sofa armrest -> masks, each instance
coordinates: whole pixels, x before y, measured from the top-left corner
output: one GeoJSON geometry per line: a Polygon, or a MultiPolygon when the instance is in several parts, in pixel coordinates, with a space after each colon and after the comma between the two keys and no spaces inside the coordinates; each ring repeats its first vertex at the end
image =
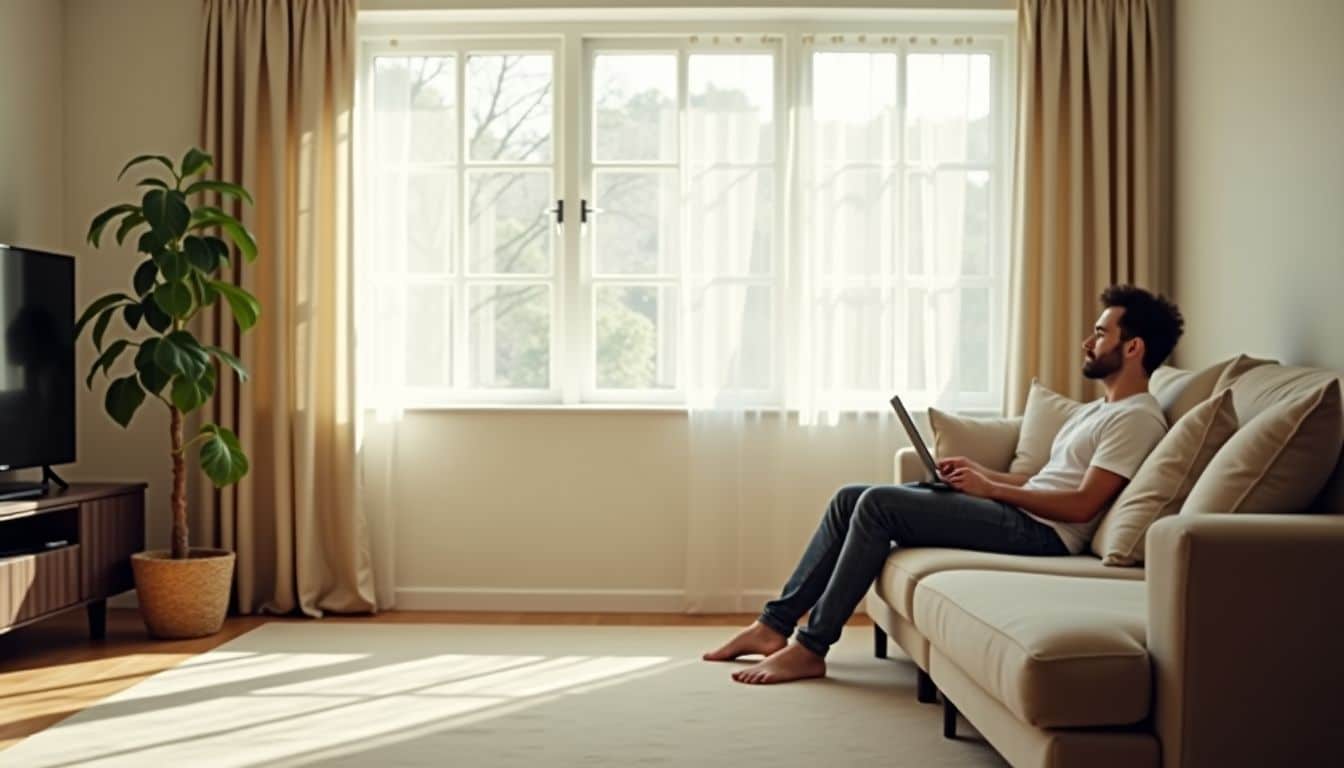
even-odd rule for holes
{"type": "Polygon", "coordinates": [[[912,482],[928,481],[932,479],[920,460],[915,449],[907,447],[898,450],[895,455],[895,484],[902,484],[912,482]]]}
{"type": "Polygon", "coordinates": [[[1154,725],[1163,749],[1163,766],[1344,765],[1344,709],[1338,702],[1344,691],[1344,621],[1339,590],[1344,586],[1344,515],[1213,515],[1176,515],[1153,524],[1147,538],[1148,646],[1154,670],[1154,725]]]}

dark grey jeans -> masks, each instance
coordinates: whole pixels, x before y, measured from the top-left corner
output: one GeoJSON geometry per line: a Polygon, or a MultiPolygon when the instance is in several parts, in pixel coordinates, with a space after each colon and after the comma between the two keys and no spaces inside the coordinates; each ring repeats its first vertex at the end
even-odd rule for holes
{"type": "Polygon", "coordinates": [[[912,484],[899,486],[848,485],[835,494],[813,537],[779,598],[766,604],[759,621],[788,638],[802,615],[811,609],[808,625],[798,632],[797,642],[823,657],[839,638],[843,627],[880,572],[895,543],[896,547],[949,547],[1009,554],[1051,556],[1068,555],[1067,549],[1052,527],[1037,521],[1012,505],[954,492],[936,491],[912,484]]]}

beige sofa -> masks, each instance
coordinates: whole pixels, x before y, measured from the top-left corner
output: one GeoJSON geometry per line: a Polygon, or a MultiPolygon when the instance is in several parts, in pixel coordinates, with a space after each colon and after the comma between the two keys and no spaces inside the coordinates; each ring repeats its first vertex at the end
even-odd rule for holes
{"type": "MultiPolygon", "coordinates": [[[[1093,555],[1035,558],[929,548],[895,549],[868,597],[866,609],[875,622],[876,655],[885,656],[889,637],[919,666],[919,698],[931,702],[941,690],[945,708],[945,733],[953,736],[958,710],[1013,766],[1320,766],[1344,764],[1344,598],[1344,465],[1342,461],[1310,508],[1275,514],[1179,514],[1158,520],[1147,533],[1145,567],[1111,567],[1093,555]]],[[[1240,425],[1270,404],[1338,373],[1281,367],[1244,391],[1234,390],[1240,425]]],[[[924,480],[924,469],[908,448],[896,456],[896,482],[924,480]]]]}

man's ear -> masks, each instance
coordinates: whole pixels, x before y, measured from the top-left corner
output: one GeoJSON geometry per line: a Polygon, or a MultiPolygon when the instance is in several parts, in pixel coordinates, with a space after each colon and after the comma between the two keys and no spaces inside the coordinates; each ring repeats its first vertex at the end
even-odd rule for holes
{"type": "Polygon", "coordinates": [[[1145,352],[1145,346],[1142,337],[1136,336],[1126,342],[1124,354],[1128,357],[1137,357],[1141,360],[1145,352]]]}

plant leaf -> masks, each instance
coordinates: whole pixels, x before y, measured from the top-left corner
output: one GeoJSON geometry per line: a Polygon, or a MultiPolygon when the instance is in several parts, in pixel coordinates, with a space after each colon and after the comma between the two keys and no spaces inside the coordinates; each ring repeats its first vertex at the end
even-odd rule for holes
{"type": "Polygon", "coordinates": [[[230,366],[234,370],[241,381],[246,382],[248,379],[248,373],[240,359],[229,352],[217,346],[207,345],[204,348],[218,357],[230,366]]]}
{"type": "Polygon", "coordinates": [[[192,306],[192,296],[190,290],[186,284],[180,281],[170,281],[158,284],[153,292],[152,296],[155,302],[165,313],[176,319],[183,319],[190,313],[192,306]]]}
{"type": "Polygon", "coordinates": [[[156,254],[162,250],[164,246],[163,240],[155,230],[151,229],[141,234],[137,244],[137,250],[142,253],[152,256],[156,254]]]}
{"type": "Polygon", "coordinates": [[[101,297],[88,306],[78,320],[75,326],[74,333],[75,338],[79,337],[83,327],[95,316],[107,308],[123,302],[134,302],[132,298],[120,293],[115,293],[101,297]]]}
{"type": "Polygon", "coordinates": [[[146,192],[142,200],[143,214],[161,241],[166,244],[181,237],[191,220],[192,214],[181,192],[173,190],[153,189],[146,192]]]}
{"type": "Polygon", "coordinates": [[[181,164],[182,170],[181,176],[184,178],[191,176],[209,167],[213,164],[213,159],[211,155],[197,148],[192,148],[185,154],[181,164]]]}
{"type": "Polygon", "coordinates": [[[215,385],[215,374],[213,368],[207,368],[203,375],[194,378],[182,376],[178,376],[173,379],[170,397],[173,404],[184,413],[188,413],[194,410],[204,403],[214,393],[215,385]]]}
{"type": "Polygon", "coordinates": [[[86,388],[91,389],[94,376],[101,369],[105,374],[129,345],[127,340],[121,339],[114,342],[97,358],[91,367],[86,380],[86,388]]]}
{"type": "Polygon", "coordinates": [[[192,212],[191,217],[193,222],[191,229],[199,229],[217,226],[233,241],[249,262],[254,261],[257,255],[257,246],[253,235],[240,223],[234,218],[220,209],[209,206],[204,206],[192,212]]]}
{"type": "Polygon", "coordinates": [[[123,319],[131,330],[137,330],[143,316],[143,308],[138,304],[131,304],[123,307],[123,319]]]}
{"type": "Polygon", "coordinates": [[[106,309],[99,315],[97,320],[94,325],[92,336],[93,342],[96,349],[101,351],[103,337],[108,326],[117,309],[117,304],[106,309]]]}
{"type": "Polygon", "coordinates": [[[220,238],[213,236],[206,236],[203,239],[216,256],[216,267],[229,263],[229,249],[227,244],[220,238]]]}
{"type": "Polygon", "coordinates": [[[200,435],[210,434],[210,438],[203,442],[200,451],[200,459],[203,470],[218,488],[235,483],[247,474],[249,467],[247,458],[243,452],[238,438],[229,430],[214,424],[206,424],[201,429],[200,435]]]}
{"type": "Polygon", "coordinates": [[[199,272],[192,273],[192,279],[195,285],[199,299],[202,305],[207,306],[213,305],[219,299],[219,293],[210,283],[209,279],[205,277],[199,272]]]}
{"type": "Polygon", "coordinates": [[[152,258],[141,263],[134,274],[133,279],[133,287],[139,297],[143,297],[154,289],[158,273],[158,268],[152,258]]]}
{"type": "Polygon", "coordinates": [[[96,248],[99,247],[99,241],[103,230],[108,223],[117,216],[140,210],[137,206],[130,204],[121,204],[112,207],[100,213],[91,221],[86,240],[96,248]]]}
{"type": "Polygon", "coordinates": [[[214,280],[207,280],[208,284],[219,292],[229,304],[236,321],[240,328],[245,331],[254,326],[259,318],[261,309],[258,300],[251,294],[245,290],[230,283],[214,280]]]}
{"type": "Polygon", "coordinates": [[[146,222],[145,219],[138,209],[125,217],[121,222],[116,233],[116,240],[118,245],[122,245],[127,235],[136,227],[146,222]]]}
{"type": "Polygon", "coordinates": [[[241,199],[250,204],[254,204],[252,196],[241,186],[221,181],[202,180],[194,183],[185,190],[185,194],[189,196],[193,194],[209,191],[225,196],[241,199]]]}
{"type": "Polygon", "coordinates": [[[156,394],[161,391],[171,378],[171,374],[164,372],[158,365],[155,359],[155,351],[161,339],[151,338],[144,341],[133,360],[139,376],[139,380],[145,390],[156,394]]]}
{"type": "Polygon", "coordinates": [[[153,360],[161,371],[174,376],[183,376],[194,379],[202,376],[211,363],[209,354],[188,331],[178,330],[161,338],[153,351],[153,360]]]}
{"type": "Polygon", "coordinates": [[[105,409],[110,416],[124,428],[128,426],[134,414],[145,398],[145,392],[140,386],[135,376],[131,375],[114,380],[108,388],[105,398],[105,409]]]}
{"type": "Polygon", "coordinates": [[[218,267],[218,260],[216,252],[207,242],[205,238],[194,235],[188,235],[183,242],[183,250],[187,260],[191,266],[207,274],[213,274],[218,267]]]}
{"type": "Polygon", "coordinates": [[[186,256],[181,252],[175,250],[167,249],[161,251],[153,257],[153,261],[158,267],[165,280],[170,282],[181,281],[190,272],[191,266],[186,256]]]}
{"type": "Polygon", "coordinates": [[[152,186],[170,190],[171,186],[162,180],[155,177],[147,177],[137,182],[137,186],[152,186]]]}
{"type": "Polygon", "coordinates": [[[158,306],[151,293],[143,298],[140,304],[143,310],[145,322],[154,330],[160,333],[166,332],[172,325],[172,318],[158,306]]]}
{"type": "Polygon", "coordinates": [[[171,160],[167,157],[162,155],[145,154],[134,157],[126,164],[116,178],[120,180],[127,170],[136,165],[144,162],[153,161],[157,161],[163,164],[170,172],[174,172],[173,166],[171,160]]]}

